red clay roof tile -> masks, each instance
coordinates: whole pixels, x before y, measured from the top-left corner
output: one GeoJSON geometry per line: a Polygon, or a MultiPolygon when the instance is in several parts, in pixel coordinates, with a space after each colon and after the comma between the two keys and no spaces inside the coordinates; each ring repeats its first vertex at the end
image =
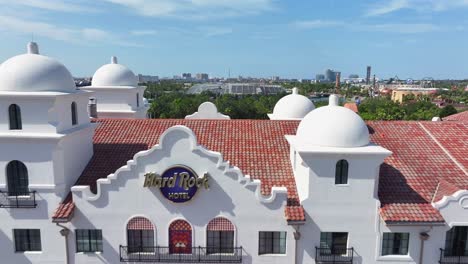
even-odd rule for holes
{"type": "MultiPolygon", "coordinates": [[[[284,216],[290,221],[305,221],[304,211],[299,202],[293,174],[289,158],[289,145],[283,136],[295,134],[299,121],[237,120],[134,120],[100,119],[94,138],[94,155],[75,185],[89,185],[95,190],[96,180],[107,176],[123,165],[139,151],[147,149],[158,143],[159,137],[167,128],[176,125],[186,125],[194,131],[200,144],[211,150],[217,151],[223,154],[224,159],[229,161],[251,177],[262,181],[262,193],[268,195],[272,186],[284,186],[288,188],[288,201],[284,216]]],[[[368,122],[372,141],[392,151],[393,155],[386,159],[380,170],[379,185],[379,198],[381,202],[381,217],[388,222],[444,222],[442,216],[430,205],[440,180],[448,180],[459,188],[468,189],[468,177],[461,168],[467,168],[467,156],[462,153],[467,150],[468,138],[468,127],[460,123],[450,122],[380,121],[368,122]],[[439,142],[451,156],[444,151],[435,140],[439,142]]],[[[57,209],[54,219],[69,218],[74,209],[73,200],[67,198],[57,209]]]]}
{"type": "Polygon", "coordinates": [[[445,121],[455,121],[468,122],[468,111],[463,111],[465,112],[462,112],[448,116],[442,119],[445,121]]]}

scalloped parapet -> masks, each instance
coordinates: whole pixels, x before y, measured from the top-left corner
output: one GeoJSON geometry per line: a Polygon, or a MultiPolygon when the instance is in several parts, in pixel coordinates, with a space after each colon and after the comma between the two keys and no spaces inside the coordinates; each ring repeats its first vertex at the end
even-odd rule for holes
{"type": "Polygon", "coordinates": [[[458,202],[463,209],[468,209],[468,190],[459,190],[451,195],[445,196],[443,196],[443,198],[436,202],[433,202],[432,205],[435,208],[439,210],[443,209],[446,206],[451,202],[456,201],[454,202],[458,202]]]}
{"type": "Polygon", "coordinates": [[[97,201],[103,194],[107,190],[105,186],[110,185],[114,182],[121,179],[125,182],[128,175],[141,173],[141,168],[139,168],[139,164],[146,169],[156,164],[159,167],[168,167],[177,164],[186,164],[186,161],[192,160],[191,166],[200,176],[207,164],[222,174],[221,176],[229,177],[235,180],[242,186],[252,191],[259,202],[264,203],[271,203],[278,199],[285,202],[287,198],[287,187],[272,187],[270,196],[265,196],[261,194],[261,181],[256,179],[252,180],[249,175],[244,175],[238,167],[231,165],[228,161],[224,161],[221,153],[209,150],[198,144],[197,139],[193,131],[185,126],[177,125],[168,129],[161,135],[159,144],[154,146],[150,150],[141,151],[135,154],[132,160],[105,178],[98,179],[96,185],[96,195],[91,191],[90,186],[76,186],[72,187],[73,199],[83,199],[89,201],[97,201]],[[194,157],[200,160],[194,160],[194,157]]]}
{"type": "Polygon", "coordinates": [[[203,102],[198,108],[198,112],[186,116],[185,119],[224,119],[228,120],[231,118],[228,116],[218,112],[216,105],[210,102],[203,102]]]}

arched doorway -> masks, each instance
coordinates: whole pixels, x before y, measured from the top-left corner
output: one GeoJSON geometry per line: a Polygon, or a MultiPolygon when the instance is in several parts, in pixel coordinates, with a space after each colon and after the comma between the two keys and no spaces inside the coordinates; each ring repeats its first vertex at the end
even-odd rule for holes
{"type": "Polygon", "coordinates": [[[169,229],[169,253],[172,254],[177,253],[188,254],[192,254],[192,229],[190,225],[187,221],[183,220],[175,220],[170,224],[169,229]]]}

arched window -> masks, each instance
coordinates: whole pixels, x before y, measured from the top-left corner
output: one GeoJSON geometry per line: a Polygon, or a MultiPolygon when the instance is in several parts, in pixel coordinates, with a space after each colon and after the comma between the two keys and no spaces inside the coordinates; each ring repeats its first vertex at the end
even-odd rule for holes
{"type": "Polygon", "coordinates": [[[71,113],[72,125],[76,125],[78,123],[77,114],[77,106],[75,102],[72,102],[71,107],[71,113]]]}
{"type": "Polygon", "coordinates": [[[222,253],[234,253],[234,225],[227,219],[222,217],[218,217],[213,219],[208,223],[207,230],[207,254],[222,253]]]}
{"type": "Polygon", "coordinates": [[[136,96],[136,102],[138,108],[140,106],[139,97],[139,93],[137,93],[136,96]]]}
{"type": "Polygon", "coordinates": [[[20,130],[22,129],[21,112],[19,105],[13,104],[9,106],[9,118],[10,130],[20,130]]]}
{"type": "Polygon", "coordinates": [[[7,171],[7,176],[8,194],[9,196],[28,195],[29,193],[29,189],[28,172],[26,166],[20,161],[15,160],[8,163],[6,171],[7,171]]]}
{"type": "Polygon", "coordinates": [[[183,220],[175,220],[170,224],[169,229],[169,253],[171,254],[175,253],[192,254],[192,229],[190,225],[187,221],[183,220]]]}
{"type": "Polygon", "coordinates": [[[142,252],[154,252],[154,245],[155,229],[151,221],[146,218],[142,217],[134,217],[128,222],[127,227],[127,233],[128,251],[129,253],[142,252]]]}
{"type": "Polygon", "coordinates": [[[348,162],[345,160],[340,160],[336,163],[335,180],[335,184],[347,184],[348,182],[348,162]]]}

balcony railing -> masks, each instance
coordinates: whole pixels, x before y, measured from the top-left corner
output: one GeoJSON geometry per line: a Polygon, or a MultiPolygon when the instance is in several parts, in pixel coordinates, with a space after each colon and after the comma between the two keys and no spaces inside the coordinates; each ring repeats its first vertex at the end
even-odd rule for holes
{"type": "Polygon", "coordinates": [[[0,192],[0,208],[36,208],[37,206],[35,194],[36,194],[36,191],[32,191],[16,193],[1,191],[0,192]]]}
{"type": "Polygon", "coordinates": [[[327,263],[336,264],[342,264],[353,263],[353,259],[354,249],[352,248],[320,248],[316,247],[316,249],[315,260],[317,264],[329,264],[327,263]]]}
{"type": "MultiPolygon", "coordinates": [[[[226,248],[218,248],[196,247],[191,247],[191,253],[171,253],[169,247],[138,247],[120,246],[120,262],[153,262],[176,263],[242,263],[242,254],[243,252],[242,247],[226,248]],[[228,253],[214,253],[216,252],[230,252],[228,253]]],[[[184,251],[190,252],[190,250],[184,249],[184,251]]]]}
{"type": "Polygon", "coordinates": [[[440,249],[440,259],[439,263],[442,264],[468,264],[468,250],[459,250],[455,257],[453,253],[443,249],[440,249]]]}

